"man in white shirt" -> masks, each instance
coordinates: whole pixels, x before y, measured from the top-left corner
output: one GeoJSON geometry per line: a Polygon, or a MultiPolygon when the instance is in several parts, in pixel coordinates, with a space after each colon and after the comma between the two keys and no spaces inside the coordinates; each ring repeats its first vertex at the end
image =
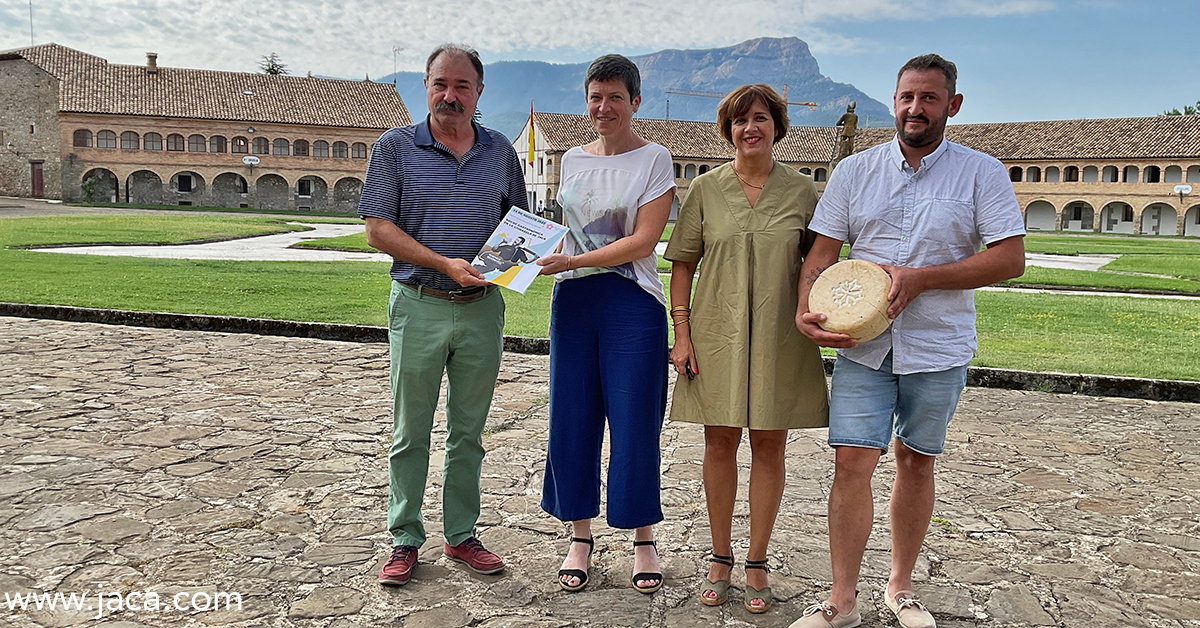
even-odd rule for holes
{"type": "Polygon", "coordinates": [[[899,70],[894,100],[897,138],[844,159],[831,177],[809,227],[818,236],[802,266],[797,315],[797,328],[818,345],[839,348],[831,389],[829,441],[836,451],[835,477],[830,496],[828,517],[833,583],[829,600],[809,607],[792,626],[804,628],[845,628],[862,623],[856,592],[861,562],[874,519],[870,477],[894,436],[898,472],[891,496],[892,561],[884,599],[904,628],[934,628],[934,618],[913,593],[911,577],[934,507],[934,458],[943,451],[946,428],[965,384],[967,366],[976,349],[973,289],[1024,274],[1023,220],[1007,172],[999,160],[944,139],[945,125],[960,109],[963,97],[955,91],[956,65],[933,53],[911,59],[899,70]],[[879,263],[892,277],[887,314],[893,321],[888,331],[861,345],[847,335],[825,332],[819,325],[826,315],[808,310],[808,293],[819,273],[836,262],[844,241],[850,244],[849,257],[879,263]]]}

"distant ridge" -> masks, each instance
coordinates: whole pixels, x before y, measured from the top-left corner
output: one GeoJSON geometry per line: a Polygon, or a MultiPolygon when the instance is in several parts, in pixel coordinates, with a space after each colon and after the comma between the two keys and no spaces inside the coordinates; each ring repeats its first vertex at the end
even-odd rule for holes
{"type": "MultiPolygon", "coordinates": [[[[804,41],[790,37],[753,39],[730,47],[702,50],[665,50],[632,58],[642,73],[642,102],[637,118],[667,118],[667,88],[725,92],[747,83],[769,83],[779,91],[786,82],[789,100],[818,102],[818,110],[792,106],[789,112],[793,125],[833,126],[850,101],[856,101],[861,126],[891,126],[890,108],[846,83],[838,83],[821,74],[817,62],[804,41]]],[[[485,124],[513,138],[528,118],[530,99],[538,111],[565,113],[585,113],[582,81],[588,64],[554,64],[537,61],[504,61],[485,65],[485,90],[479,105],[485,124]]],[[[670,120],[715,121],[718,99],[670,95],[670,120]]],[[[396,75],[397,88],[414,119],[421,119],[426,111],[421,72],[404,72],[396,75]]],[[[390,74],[379,82],[392,82],[390,74]]]]}

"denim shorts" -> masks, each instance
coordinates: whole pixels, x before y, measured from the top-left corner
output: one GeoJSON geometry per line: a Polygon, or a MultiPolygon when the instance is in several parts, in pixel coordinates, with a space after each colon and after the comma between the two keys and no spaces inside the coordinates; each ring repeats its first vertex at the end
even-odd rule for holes
{"type": "Polygon", "coordinates": [[[941,371],[898,375],[892,373],[892,356],[890,352],[877,371],[841,356],[837,358],[832,376],[828,440],[831,446],[849,446],[877,448],[887,452],[892,436],[917,453],[933,456],[943,453],[946,430],[966,383],[967,365],[941,371]]]}

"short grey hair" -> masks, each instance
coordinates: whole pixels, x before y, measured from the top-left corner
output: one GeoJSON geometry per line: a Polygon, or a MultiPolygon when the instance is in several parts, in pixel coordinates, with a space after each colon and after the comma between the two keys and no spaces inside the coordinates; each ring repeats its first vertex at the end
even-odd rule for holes
{"type": "Polygon", "coordinates": [[[471,47],[462,44],[446,43],[437,47],[429,56],[427,60],[425,72],[425,78],[429,77],[432,65],[438,57],[444,53],[464,56],[470,61],[477,73],[478,77],[478,85],[483,85],[484,71],[482,62],[477,51],[471,47]]]}
{"type": "Polygon", "coordinates": [[[897,75],[897,84],[905,72],[910,70],[917,71],[938,70],[945,76],[946,86],[950,96],[954,96],[956,92],[957,68],[954,63],[934,53],[929,53],[912,58],[901,67],[897,75]]]}
{"type": "Polygon", "coordinates": [[[589,66],[585,74],[584,88],[586,93],[591,82],[598,81],[621,80],[625,85],[631,100],[639,96],[641,83],[640,73],[636,65],[630,59],[618,54],[608,54],[595,59],[589,66]]]}

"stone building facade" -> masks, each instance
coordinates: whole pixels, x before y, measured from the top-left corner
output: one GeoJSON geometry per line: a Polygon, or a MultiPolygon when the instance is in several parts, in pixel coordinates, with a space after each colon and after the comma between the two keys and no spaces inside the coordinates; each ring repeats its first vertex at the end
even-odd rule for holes
{"type": "Polygon", "coordinates": [[[391,84],[351,81],[158,67],[156,55],[149,55],[145,66],[116,65],[91,55],[53,44],[0,53],[0,173],[0,194],[101,202],[234,207],[312,211],[355,211],[371,145],[385,129],[412,123],[407,111],[391,84]],[[39,188],[36,174],[39,165],[42,177],[39,188]]]}
{"type": "Polygon", "coordinates": [[[0,62],[0,195],[31,197],[62,198],[60,127],[58,116],[58,81],[53,75],[33,64],[0,62]]]}
{"type": "MultiPolygon", "coordinates": [[[[997,157],[1007,167],[1029,231],[1061,231],[1200,236],[1200,116],[1160,116],[1141,118],[949,125],[946,134],[951,140],[997,157]]],[[[553,199],[559,183],[558,164],[564,151],[597,138],[586,115],[536,112],[513,143],[520,155],[528,155],[530,131],[535,135],[533,163],[526,168],[527,187],[532,199],[553,199]]],[[[719,134],[715,123],[634,119],[634,128],[640,135],[671,150],[680,199],[684,196],[692,178],[733,158],[733,149],[719,134]]],[[[838,133],[837,127],[792,127],[775,148],[775,158],[813,176],[819,191],[823,190],[838,133]]],[[[859,151],[893,139],[893,129],[859,129],[854,150],[859,151]]]]}

